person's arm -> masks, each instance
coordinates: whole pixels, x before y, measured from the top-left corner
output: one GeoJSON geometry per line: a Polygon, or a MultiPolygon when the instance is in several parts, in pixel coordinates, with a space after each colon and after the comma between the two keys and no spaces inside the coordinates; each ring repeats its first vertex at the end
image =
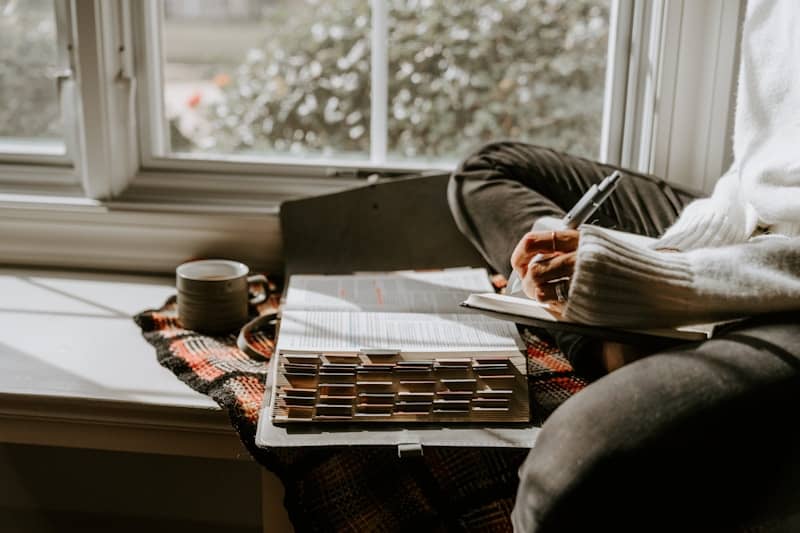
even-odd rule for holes
{"type": "Polygon", "coordinates": [[[800,309],[800,238],[773,237],[729,246],[698,249],[683,253],[665,253],[625,243],[597,227],[582,227],[576,252],[568,299],[563,314],[566,319],[589,324],[632,327],[664,326],[707,322],[767,312],[800,309]]]}

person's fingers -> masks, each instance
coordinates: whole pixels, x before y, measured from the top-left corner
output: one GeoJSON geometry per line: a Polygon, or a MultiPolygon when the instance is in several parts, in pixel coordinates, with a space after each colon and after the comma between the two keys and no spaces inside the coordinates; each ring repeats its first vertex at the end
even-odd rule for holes
{"type": "Polygon", "coordinates": [[[535,283],[530,276],[521,277],[521,284],[524,294],[530,298],[540,301],[545,301],[539,299],[540,293],[539,295],[538,287],[535,283]]]}
{"type": "Polygon", "coordinates": [[[523,289],[528,296],[537,300],[537,301],[545,303],[558,301],[557,295],[554,283],[550,284],[537,284],[528,278],[523,281],[523,289]]]}
{"type": "Polygon", "coordinates": [[[565,306],[565,303],[561,302],[554,301],[547,304],[546,310],[558,320],[562,320],[565,306]]]}
{"type": "Polygon", "coordinates": [[[517,244],[511,255],[510,262],[513,270],[516,270],[521,279],[527,271],[527,264],[530,259],[525,260],[524,253],[526,245],[526,241],[530,233],[524,235],[520,241],[517,244]]]}
{"type": "Polygon", "coordinates": [[[568,229],[569,230],[546,231],[531,232],[527,234],[527,238],[525,241],[525,252],[532,255],[540,253],[551,253],[560,252],[564,253],[574,251],[578,246],[580,233],[576,230],[568,229]]]}
{"type": "Polygon", "coordinates": [[[575,230],[561,230],[557,231],[547,231],[529,232],[520,240],[511,255],[511,266],[522,277],[526,276],[528,264],[532,258],[538,254],[568,253],[577,249],[579,242],[579,232],[575,230]]]}
{"type": "Polygon", "coordinates": [[[553,280],[573,276],[576,259],[576,252],[568,253],[550,257],[549,259],[542,261],[537,261],[535,257],[529,262],[526,275],[531,277],[535,284],[541,285],[553,280]]]}

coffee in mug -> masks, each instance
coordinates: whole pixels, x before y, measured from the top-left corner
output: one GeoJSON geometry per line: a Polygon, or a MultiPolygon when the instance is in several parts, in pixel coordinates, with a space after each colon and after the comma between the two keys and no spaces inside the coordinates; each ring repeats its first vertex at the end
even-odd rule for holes
{"type": "Polygon", "coordinates": [[[180,265],[176,270],[176,278],[178,313],[180,321],[184,328],[212,335],[220,335],[234,332],[248,320],[248,304],[257,304],[266,300],[266,290],[260,295],[252,299],[248,298],[248,283],[259,282],[266,284],[266,277],[262,275],[249,276],[249,268],[241,262],[223,259],[194,260],[180,265]]]}

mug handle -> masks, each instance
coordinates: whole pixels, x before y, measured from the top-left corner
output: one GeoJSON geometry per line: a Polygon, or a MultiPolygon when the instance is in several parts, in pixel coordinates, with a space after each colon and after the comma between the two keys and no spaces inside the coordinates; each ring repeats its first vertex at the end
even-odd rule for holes
{"type": "Polygon", "coordinates": [[[264,290],[262,293],[255,296],[249,300],[249,305],[257,305],[262,303],[267,300],[268,291],[266,286],[268,281],[265,275],[261,274],[257,274],[246,277],[248,284],[253,283],[260,283],[264,286],[264,290]]]}

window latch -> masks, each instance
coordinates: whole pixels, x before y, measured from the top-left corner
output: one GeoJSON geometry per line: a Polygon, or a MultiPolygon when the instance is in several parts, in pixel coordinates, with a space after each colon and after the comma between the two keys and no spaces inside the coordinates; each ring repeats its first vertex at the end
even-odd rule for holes
{"type": "Polygon", "coordinates": [[[48,67],[44,75],[49,79],[55,80],[59,84],[62,82],[73,79],[74,73],[72,69],[68,67],[48,67]]]}
{"type": "Polygon", "coordinates": [[[369,169],[334,169],[327,169],[326,175],[329,177],[356,179],[363,179],[370,183],[375,183],[384,179],[421,176],[423,174],[418,171],[403,171],[391,170],[369,169]]]}

